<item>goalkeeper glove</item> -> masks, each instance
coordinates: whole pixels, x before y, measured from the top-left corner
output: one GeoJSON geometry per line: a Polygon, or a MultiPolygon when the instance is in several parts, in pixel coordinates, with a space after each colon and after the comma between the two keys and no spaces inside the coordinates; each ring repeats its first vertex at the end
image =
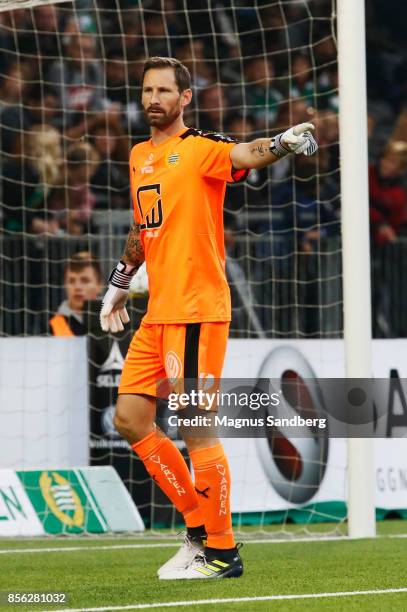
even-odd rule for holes
{"type": "Polygon", "coordinates": [[[100,324],[103,331],[115,333],[124,330],[123,323],[128,323],[130,319],[126,309],[125,305],[129,292],[129,288],[132,277],[137,272],[137,268],[120,261],[113,270],[109,278],[109,284],[108,289],[102,301],[102,307],[100,315],[100,324]]]}
{"type": "Polygon", "coordinates": [[[272,139],[270,147],[270,152],[277,157],[280,158],[284,157],[290,153],[299,154],[303,153],[308,156],[314,154],[318,148],[318,145],[313,136],[310,130],[314,130],[314,125],[310,123],[302,123],[290,128],[283,133],[279,134],[272,139]]]}

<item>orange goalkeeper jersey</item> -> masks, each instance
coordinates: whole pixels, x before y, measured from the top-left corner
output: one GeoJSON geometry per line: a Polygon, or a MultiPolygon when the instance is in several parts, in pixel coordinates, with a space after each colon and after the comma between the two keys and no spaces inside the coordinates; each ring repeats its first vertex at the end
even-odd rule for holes
{"type": "Polygon", "coordinates": [[[219,134],[206,134],[191,128],[183,128],[180,132],[160,145],[154,145],[151,140],[133,146],[130,158],[130,173],[135,222],[140,224],[149,282],[150,297],[145,321],[149,323],[176,323],[226,321],[231,320],[230,291],[226,280],[223,220],[223,206],[226,183],[244,179],[247,171],[234,171],[230,158],[230,152],[236,142],[219,134]]]}

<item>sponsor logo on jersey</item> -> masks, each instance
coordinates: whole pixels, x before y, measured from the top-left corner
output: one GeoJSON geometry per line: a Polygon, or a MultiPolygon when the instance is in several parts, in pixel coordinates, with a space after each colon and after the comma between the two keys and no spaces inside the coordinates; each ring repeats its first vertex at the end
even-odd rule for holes
{"type": "Polygon", "coordinates": [[[159,230],[147,230],[145,233],[145,238],[156,238],[159,236],[160,232],[159,230]]]}
{"type": "Polygon", "coordinates": [[[154,172],[154,168],[152,164],[153,162],[154,154],[150,153],[148,157],[144,162],[143,166],[140,168],[141,174],[147,174],[152,173],[154,172]]]}
{"type": "Polygon", "coordinates": [[[166,165],[169,167],[175,167],[179,165],[180,159],[180,155],[177,153],[172,152],[172,153],[169,154],[166,159],[166,165]]]}
{"type": "Polygon", "coordinates": [[[165,366],[166,374],[169,379],[171,383],[175,383],[177,379],[181,376],[182,370],[182,364],[180,359],[178,355],[173,351],[168,351],[165,358],[165,366]]]}

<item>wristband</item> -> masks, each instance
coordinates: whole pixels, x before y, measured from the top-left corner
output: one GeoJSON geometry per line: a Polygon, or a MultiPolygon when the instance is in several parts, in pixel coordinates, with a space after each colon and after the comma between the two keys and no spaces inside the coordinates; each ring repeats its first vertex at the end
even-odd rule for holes
{"type": "Polygon", "coordinates": [[[269,150],[274,156],[280,159],[286,156],[292,152],[291,150],[284,147],[281,139],[284,133],[280,133],[271,139],[269,150]]]}
{"type": "Polygon", "coordinates": [[[131,280],[134,275],[137,271],[137,267],[127,264],[120,260],[116,267],[112,271],[109,278],[109,284],[124,290],[128,290],[130,285],[131,280]]]}

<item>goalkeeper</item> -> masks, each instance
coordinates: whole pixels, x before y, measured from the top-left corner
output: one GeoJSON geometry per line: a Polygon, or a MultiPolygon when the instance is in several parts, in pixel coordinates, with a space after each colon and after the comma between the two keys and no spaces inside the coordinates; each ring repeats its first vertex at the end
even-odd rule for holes
{"type": "Polygon", "coordinates": [[[230,471],[222,444],[218,438],[187,438],[186,442],[195,475],[195,484],[179,449],[155,426],[157,381],[161,379],[193,379],[221,377],[231,315],[230,294],[225,275],[225,257],[223,233],[223,205],[226,183],[245,179],[250,168],[263,168],[292,153],[310,155],[316,151],[317,145],[312,135],[313,126],[307,123],[295,126],[273,138],[261,138],[249,143],[238,143],[220,134],[205,133],[185,126],[182,115],[192,98],[189,71],[178,60],[164,57],[152,57],[145,62],[142,80],[142,104],[151,128],[151,138],[131,149],[130,172],[135,224],[130,229],[122,259],[112,273],[101,311],[101,324],[103,331],[117,333],[129,319],[125,306],[131,279],[145,259],[148,273],[150,294],[147,312],[130,345],[123,369],[115,415],[115,427],[128,441],[150,474],[184,517],[187,529],[185,541],[174,557],[157,571],[160,579],[204,579],[238,577],[243,573],[243,565],[233,536],[230,507],[230,471]]]}

